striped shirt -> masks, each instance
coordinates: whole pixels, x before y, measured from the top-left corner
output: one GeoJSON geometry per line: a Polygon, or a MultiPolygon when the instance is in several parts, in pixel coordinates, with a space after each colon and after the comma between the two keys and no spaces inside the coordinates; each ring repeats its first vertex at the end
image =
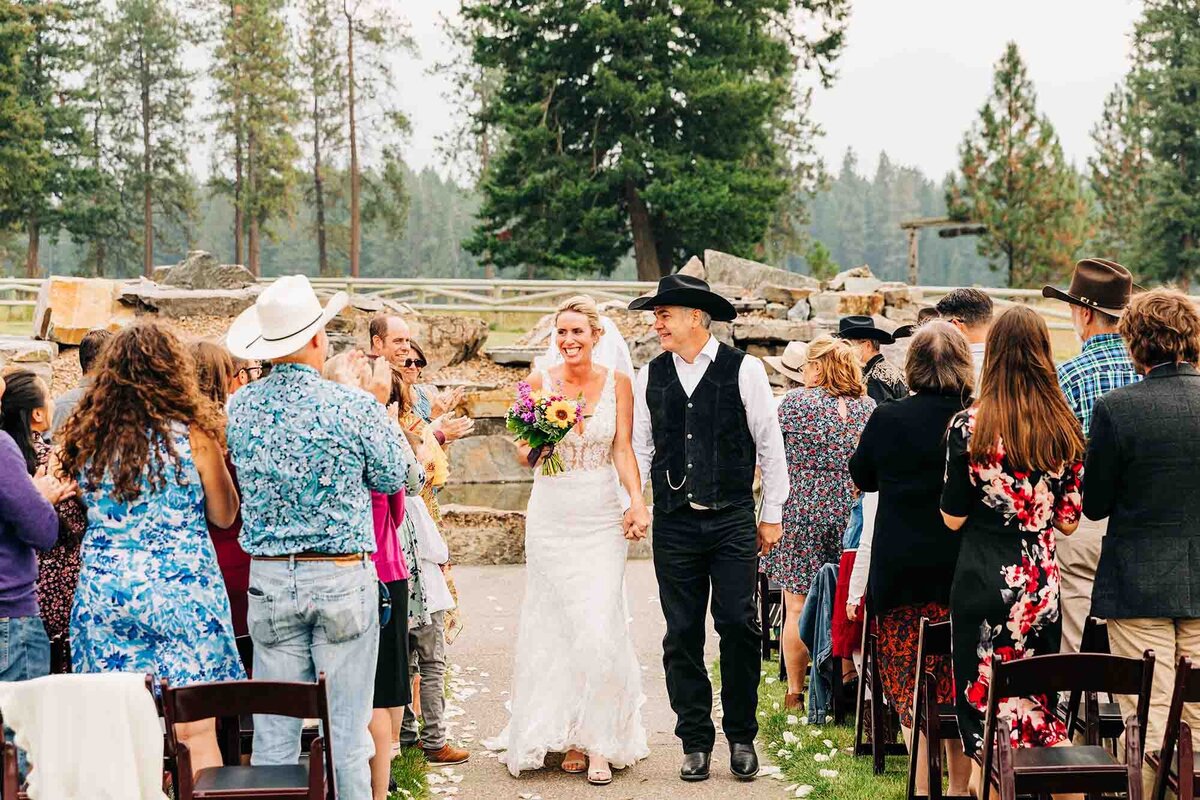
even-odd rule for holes
{"type": "Polygon", "coordinates": [[[1079,355],[1061,364],[1057,370],[1057,376],[1069,406],[1081,423],[1085,437],[1089,434],[1094,405],[1098,398],[1111,390],[1122,387],[1140,380],[1121,335],[1114,333],[1105,333],[1092,336],[1085,342],[1079,355]]]}

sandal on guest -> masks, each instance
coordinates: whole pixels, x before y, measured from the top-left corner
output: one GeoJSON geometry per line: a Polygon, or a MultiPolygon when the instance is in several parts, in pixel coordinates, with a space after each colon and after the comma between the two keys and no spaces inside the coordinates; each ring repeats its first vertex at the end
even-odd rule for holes
{"type": "Polygon", "coordinates": [[[582,752],[572,749],[565,754],[561,766],[562,770],[569,774],[579,774],[585,772],[587,768],[586,757],[582,752]]]}
{"type": "Polygon", "coordinates": [[[611,784],[613,778],[611,769],[606,759],[592,758],[589,763],[587,780],[590,784],[599,786],[611,784]],[[592,765],[591,761],[601,762],[605,765],[602,767],[592,765]]]}

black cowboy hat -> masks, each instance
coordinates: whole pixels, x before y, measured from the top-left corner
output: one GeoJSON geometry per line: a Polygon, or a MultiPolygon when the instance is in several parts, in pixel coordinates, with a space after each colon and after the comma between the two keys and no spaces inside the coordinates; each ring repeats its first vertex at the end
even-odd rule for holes
{"type": "Polygon", "coordinates": [[[664,306],[679,306],[698,309],[707,313],[716,321],[727,322],[734,320],[737,315],[735,308],[727,299],[711,291],[708,284],[703,280],[689,275],[679,274],[671,274],[660,279],[656,294],[635,299],[627,306],[631,310],[644,310],[664,306]]]}
{"type": "Polygon", "coordinates": [[[1114,317],[1120,317],[1124,312],[1133,293],[1142,289],[1134,283],[1130,272],[1117,262],[1099,258],[1086,258],[1076,263],[1069,288],[1065,291],[1046,285],[1042,291],[1043,297],[1061,300],[1071,304],[1100,311],[1114,317]]]}
{"type": "Polygon", "coordinates": [[[863,340],[867,339],[876,341],[882,344],[894,344],[894,337],[889,333],[875,326],[875,321],[871,316],[853,315],[844,317],[839,320],[839,328],[835,336],[842,339],[863,340]]]}
{"type": "Polygon", "coordinates": [[[919,310],[916,323],[903,325],[896,328],[891,334],[894,339],[907,338],[913,336],[917,330],[927,321],[940,317],[940,315],[934,306],[926,306],[919,310]]]}

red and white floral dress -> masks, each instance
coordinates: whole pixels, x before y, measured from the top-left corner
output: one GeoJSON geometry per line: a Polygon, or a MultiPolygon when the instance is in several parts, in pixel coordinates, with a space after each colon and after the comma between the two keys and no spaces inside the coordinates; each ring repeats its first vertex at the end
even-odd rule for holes
{"type": "MultiPolygon", "coordinates": [[[[1074,523],[1081,514],[1082,461],[1068,464],[1056,473],[1011,469],[1000,441],[994,459],[984,463],[972,461],[967,450],[975,425],[974,407],[953,417],[948,434],[947,469],[941,508],[950,515],[967,517],[950,597],[956,708],[966,755],[974,755],[981,747],[993,656],[1006,660],[1059,652],[1061,633],[1059,569],[1055,554],[1055,522],[1074,523]]],[[[1052,746],[1068,738],[1064,724],[1054,716],[1052,700],[1043,695],[1005,699],[999,713],[1011,719],[1014,746],[1052,746]]]]}

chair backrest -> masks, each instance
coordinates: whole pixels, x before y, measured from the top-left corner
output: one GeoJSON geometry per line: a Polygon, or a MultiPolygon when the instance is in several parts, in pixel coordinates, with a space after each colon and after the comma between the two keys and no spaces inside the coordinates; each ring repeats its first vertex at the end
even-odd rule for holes
{"type": "MultiPolygon", "coordinates": [[[[931,622],[926,618],[922,618],[920,632],[919,647],[922,656],[947,656],[951,654],[951,623],[947,621],[936,623],[931,622]]],[[[924,669],[923,658],[918,664],[918,669],[924,669]]]]}
{"type": "Polygon", "coordinates": [[[1111,653],[1108,634],[1107,621],[1090,616],[1086,618],[1081,638],[1080,651],[1084,653],[1094,653],[1107,654],[1111,653]]]}
{"type": "Polygon", "coordinates": [[[162,696],[165,713],[173,723],[186,723],[211,718],[235,717],[247,714],[261,714],[300,718],[321,718],[326,706],[325,680],[323,676],[315,683],[260,681],[256,680],[210,682],[181,687],[170,687],[165,679],[162,680],[162,696]]]}
{"type": "Polygon", "coordinates": [[[1154,656],[1152,651],[1148,651],[1141,659],[1094,653],[1051,654],[1007,661],[993,660],[991,687],[997,703],[1004,698],[1055,693],[1072,690],[1132,695],[1140,694],[1148,682],[1153,669],[1154,656]]]}

